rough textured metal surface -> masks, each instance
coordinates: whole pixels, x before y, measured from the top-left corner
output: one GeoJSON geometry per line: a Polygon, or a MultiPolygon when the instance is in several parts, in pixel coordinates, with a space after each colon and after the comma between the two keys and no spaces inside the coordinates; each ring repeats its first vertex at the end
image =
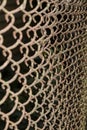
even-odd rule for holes
{"type": "Polygon", "coordinates": [[[86,41],[87,30],[86,32],[87,20],[87,4],[86,0],[0,0],[0,130],[78,130],[82,129],[83,121],[83,117],[82,106],[84,105],[82,99],[82,94],[83,86],[82,82],[84,78],[84,73],[86,54],[85,48],[87,40],[86,41]]]}

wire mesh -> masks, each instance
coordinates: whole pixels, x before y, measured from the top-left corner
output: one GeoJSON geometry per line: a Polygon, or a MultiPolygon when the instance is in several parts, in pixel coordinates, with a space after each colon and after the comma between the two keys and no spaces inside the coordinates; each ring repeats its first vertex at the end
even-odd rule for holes
{"type": "Polygon", "coordinates": [[[83,81],[86,77],[85,73],[87,60],[86,56],[87,32],[87,0],[0,0],[0,130],[79,130],[83,130],[84,115],[83,108],[84,104],[83,93],[82,93],[86,85],[83,85],[83,81]]]}

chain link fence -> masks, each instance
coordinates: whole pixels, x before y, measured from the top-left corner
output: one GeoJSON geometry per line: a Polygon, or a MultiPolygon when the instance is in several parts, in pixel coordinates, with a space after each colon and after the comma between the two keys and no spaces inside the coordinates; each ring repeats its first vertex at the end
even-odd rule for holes
{"type": "Polygon", "coordinates": [[[83,130],[87,130],[86,125],[86,112],[87,104],[86,95],[87,80],[86,82],[87,55],[87,0],[0,0],[0,130],[83,130]]]}

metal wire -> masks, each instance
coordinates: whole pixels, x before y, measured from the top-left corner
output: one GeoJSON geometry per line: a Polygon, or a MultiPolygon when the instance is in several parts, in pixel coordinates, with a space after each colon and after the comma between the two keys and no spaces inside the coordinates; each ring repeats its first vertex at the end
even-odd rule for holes
{"type": "Polygon", "coordinates": [[[13,0],[0,0],[0,130],[78,130],[82,129],[84,118],[83,110],[84,102],[82,96],[82,92],[85,86],[82,83],[85,77],[86,58],[87,28],[87,0],[13,0]]]}

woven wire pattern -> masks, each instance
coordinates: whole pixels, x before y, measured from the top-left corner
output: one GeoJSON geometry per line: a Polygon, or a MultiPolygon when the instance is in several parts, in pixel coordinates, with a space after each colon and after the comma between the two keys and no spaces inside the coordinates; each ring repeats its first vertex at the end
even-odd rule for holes
{"type": "Polygon", "coordinates": [[[0,0],[0,129],[3,130],[78,130],[82,129],[83,117],[82,108],[83,104],[81,96],[83,88],[82,81],[84,77],[85,55],[85,48],[86,42],[85,37],[87,34],[86,28],[87,24],[87,18],[86,20],[87,12],[87,4],[86,0],[13,0],[0,0]]]}

